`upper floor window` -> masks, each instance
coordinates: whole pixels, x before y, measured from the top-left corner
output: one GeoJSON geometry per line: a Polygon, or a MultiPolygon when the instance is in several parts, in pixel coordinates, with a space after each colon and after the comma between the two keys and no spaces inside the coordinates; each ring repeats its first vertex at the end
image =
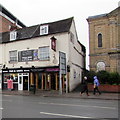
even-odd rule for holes
{"type": "Polygon", "coordinates": [[[100,32],[98,35],[98,47],[102,47],[102,34],[100,32]]]}
{"type": "Polygon", "coordinates": [[[15,51],[9,51],[9,59],[10,61],[8,62],[17,62],[17,50],[13,50],[15,51]]]}
{"type": "Polygon", "coordinates": [[[40,26],[40,35],[43,35],[48,34],[48,25],[44,25],[40,26]]]}
{"type": "Polygon", "coordinates": [[[49,48],[50,47],[40,47],[38,51],[38,56],[39,60],[49,60],[50,59],[49,48]]]}
{"type": "Polygon", "coordinates": [[[73,44],[74,42],[74,35],[71,31],[70,33],[70,40],[73,44]]]}
{"type": "Polygon", "coordinates": [[[17,32],[15,31],[11,31],[10,34],[10,41],[16,40],[17,32]]]}

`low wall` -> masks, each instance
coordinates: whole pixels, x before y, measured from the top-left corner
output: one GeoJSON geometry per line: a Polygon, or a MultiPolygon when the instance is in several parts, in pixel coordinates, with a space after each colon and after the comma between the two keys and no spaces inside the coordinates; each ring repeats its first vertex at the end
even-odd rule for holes
{"type": "MultiPolygon", "coordinates": [[[[103,92],[117,92],[115,93],[120,92],[120,85],[112,85],[104,84],[106,85],[101,85],[99,86],[99,90],[103,92]]],[[[93,84],[88,84],[88,87],[89,91],[93,91],[94,87],[93,89],[93,84]]]]}

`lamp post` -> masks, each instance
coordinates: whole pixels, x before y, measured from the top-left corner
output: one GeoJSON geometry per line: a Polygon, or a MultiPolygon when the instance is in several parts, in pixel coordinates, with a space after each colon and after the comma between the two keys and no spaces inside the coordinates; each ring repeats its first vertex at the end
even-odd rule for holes
{"type": "Polygon", "coordinates": [[[33,92],[35,95],[36,91],[36,80],[35,69],[34,71],[35,67],[33,65],[32,67],[33,71],[32,69],[33,73],[33,81],[34,79],[33,84],[33,92]]]}

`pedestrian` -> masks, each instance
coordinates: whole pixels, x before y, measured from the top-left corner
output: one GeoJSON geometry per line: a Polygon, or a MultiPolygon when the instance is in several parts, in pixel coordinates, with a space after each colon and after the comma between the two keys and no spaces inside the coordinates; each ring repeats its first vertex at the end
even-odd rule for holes
{"type": "Polygon", "coordinates": [[[98,94],[99,92],[99,95],[102,93],[100,92],[98,87],[100,86],[99,80],[98,80],[97,76],[94,76],[94,89],[93,94],[95,95],[97,90],[98,94]]]}
{"type": "Polygon", "coordinates": [[[80,95],[82,95],[85,91],[86,93],[86,95],[89,96],[88,91],[88,84],[87,77],[85,76],[82,83],[83,87],[82,85],[82,91],[81,89],[80,95]]]}

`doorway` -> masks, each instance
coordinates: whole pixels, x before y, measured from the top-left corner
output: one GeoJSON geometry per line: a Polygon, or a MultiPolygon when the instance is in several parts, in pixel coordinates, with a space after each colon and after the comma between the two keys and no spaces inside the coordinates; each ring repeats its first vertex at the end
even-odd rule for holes
{"type": "Polygon", "coordinates": [[[56,90],[56,78],[54,73],[52,74],[51,75],[51,88],[52,90],[56,90]]]}
{"type": "Polygon", "coordinates": [[[29,73],[19,73],[18,76],[18,90],[28,90],[29,92],[29,73]]]}
{"type": "Polygon", "coordinates": [[[23,76],[23,90],[28,90],[28,76],[23,76]]]}

